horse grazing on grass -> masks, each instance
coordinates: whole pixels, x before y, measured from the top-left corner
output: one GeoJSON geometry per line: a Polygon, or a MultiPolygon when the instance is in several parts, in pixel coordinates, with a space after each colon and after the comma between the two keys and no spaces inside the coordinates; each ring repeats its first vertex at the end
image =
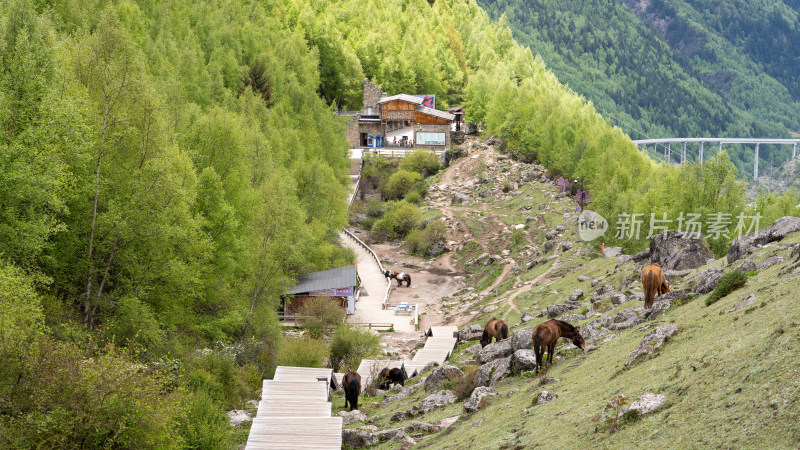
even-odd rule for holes
{"type": "Polygon", "coordinates": [[[537,373],[543,367],[542,362],[543,356],[546,350],[548,354],[547,361],[548,365],[552,364],[555,352],[555,347],[559,338],[562,337],[569,339],[578,347],[585,350],[585,343],[580,333],[580,329],[566,322],[554,319],[552,319],[535,326],[532,333],[533,341],[533,346],[535,354],[537,369],[537,373]]]}
{"type": "Polygon", "coordinates": [[[387,279],[393,279],[397,280],[398,286],[400,288],[405,280],[407,287],[410,287],[411,282],[411,278],[409,274],[403,272],[399,272],[386,270],[385,269],[384,274],[387,279]]]}
{"type": "Polygon", "coordinates": [[[408,376],[403,363],[400,368],[385,368],[381,370],[378,376],[378,389],[387,390],[394,384],[399,384],[404,387],[404,383],[408,378],[408,376]]]}
{"type": "Polygon", "coordinates": [[[509,334],[508,325],[506,321],[492,317],[488,322],[484,329],[483,333],[480,339],[480,343],[482,347],[486,347],[490,343],[493,337],[497,341],[499,341],[508,338],[509,334]]]}
{"type": "Polygon", "coordinates": [[[658,263],[654,263],[642,269],[642,274],[641,281],[643,286],[645,299],[644,300],[644,308],[649,310],[652,306],[656,295],[662,295],[670,291],[669,285],[667,283],[664,275],[658,263]]]}
{"type": "Polygon", "coordinates": [[[347,408],[349,403],[350,407],[349,411],[358,410],[358,399],[361,388],[361,377],[358,373],[351,371],[347,371],[342,378],[342,385],[345,397],[345,408],[347,408]]]}

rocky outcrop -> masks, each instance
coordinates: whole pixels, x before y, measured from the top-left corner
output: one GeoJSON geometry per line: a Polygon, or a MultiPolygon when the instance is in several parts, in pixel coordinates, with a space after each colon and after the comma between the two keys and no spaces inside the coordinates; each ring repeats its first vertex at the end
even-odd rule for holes
{"type": "Polygon", "coordinates": [[[630,407],[623,410],[623,414],[629,411],[635,411],[639,416],[652,413],[661,408],[666,402],[666,396],[661,394],[647,393],[637,399],[630,407]]]}
{"type": "Polygon", "coordinates": [[[546,317],[552,318],[556,318],[568,311],[577,307],[576,305],[572,304],[556,304],[548,306],[543,312],[542,315],[546,317]]]}
{"type": "Polygon", "coordinates": [[[635,361],[642,356],[648,354],[652,354],[655,350],[659,348],[672,336],[679,330],[676,324],[666,324],[658,327],[644,336],[644,337],[638,346],[631,354],[625,365],[626,367],[631,365],[635,361]]]}
{"type": "Polygon", "coordinates": [[[569,314],[560,317],[559,320],[566,322],[575,322],[583,320],[587,317],[577,314],[569,314]]]}
{"type": "Polygon", "coordinates": [[[542,391],[539,395],[537,399],[537,404],[541,404],[548,403],[557,399],[557,395],[553,393],[546,391],[542,391]]]}
{"type": "Polygon", "coordinates": [[[475,356],[476,361],[480,364],[485,364],[494,360],[508,356],[513,353],[511,339],[506,339],[489,344],[480,350],[475,356]]]}
{"type": "Polygon", "coordinates": [[[359,448],[373,445],[378,443],[378,437],[372,433],[364,430],[342,429],[342,443],[351,448],[359,448]]]}
{"type": "Polygon", "coordinates": [[[251,414],[245,410],[234,410],[226,412],[229,418],[229,422],[232,427],[240,426],[244,422],[251,422],[252,418],[251,414]]]}
{"type": "Polygon", "coordinates": [[[492,361],[492,362],[482,365],[478,369],[479,373],[478,378],[478,386],[489,386],[498,382],[506,377],[510,372],[510,361],[511,357],[507,357],[492,361]]]}
{"type": "Polygon", "coordinates": [[[528,312],[527,312],[522,315],[520,320],[522,324],[523,323],[526,323],[530,321],[535,319],[535,316],[532,314],[528,312]]]}
{"type": "Polygon", "coordinates": [[[727,313],[731,313],[740,309],[744,308],[753,304],[757,301],[756,297],[754,295],[750,294],[743,299],[730,309],[725,312],[727,313]]]}
{"type": "Polygon", "coordinates": [[[652,237],[650,243],[651,261],[660,265],[663,270],[682,270],[695,268],[707,264],[710,259],[716,259],[704,240],[700,237],[695,236],[690,233],[675,231],[665,231],[652,237]]]}
{"type": "Polygon", "coordinates": [[[459,331],[458,341],[461,342],[480,339],[483,332],[483,326],[476,324],[464,328],[459,331]]]}
{"type": "Polygon", "coordinates": [[[499,393],[494,389],[490,387],[480,386],[475,388],[469,398],[464,404],[464,409],[469,412],[473,412],[478,411],[481,407],[481,402],[484,398],[489,397],[495,396],[499,393]]]}
{"type": "Polygon", "coordinates": [[[515,353],[511,356],[510,367],[511,372],[517,374],[523,371],[533,371],[536,367],[535,353],[533,349],[522,349],[514,352],[515,353]]]}
{"type": "Polygon", "coordinates": [[[424,399],[418,407],[412,408],[413,413],[409,415],[426,414],[436,408],[454,403],[456,399],[455,395],[450,390],[441,390],[436,393],[432,394],[424,399]]]}
{"type": "Polygon", "coordinates": [[[645,314],[651,321],[668,310],[675,300],[682,300],[688,297],[691,293],[691,291],[687,289],[681,290],[671,291],[657,298],[650,310],[646,310],[645,314]]]}
{"type": "Polygon", "coordinates": [[[454,205],[461,204],[466,202],[470,199],[467,195],[460,193],[456,193],[452,196],[451,200],[451,204],[454,205]]]}
{"type": "Polygon", "coordinates": [[[402,388],[401,391],[391,396],[386,398],[380,402],[380,407],[383,408],[395,401],[406,397],[413,394],[423,387],[424,383],[417,383],[411,386],[402,388]]]}
{"type": "Polygon", "coordinates": [[[756,270],[760,271],[768,268],[772,266],[786,261],[785,257],[775,255],[777,256],[771,256],[763,260],[756,265],[756,270]]]}
{"type": "Polygon", "coordinates": [[[692,290],[693,292],[702,294],[710,292],[714,289],[723,275],[722,268],[718,267],[715,267],[699,273],[688,280],[690,282],[697,281],[697,283],[692,290]]]}
{"type": "Polygon", "coordinates": [[[606,247],[602,252],[602,256],[606,258],[617,257],[621,255],[622,253],[622,248],[620,247],[606,247]]]}
{"type": "Polygon", "coordinates": [[[611,298],[611,303],[614,305],[620,305],[625,303],[630,300],[623,294],[614,294],[611,298]]]}
{"type": "Polygon", "coordinates": [[[442,382],[446,380],[460,380],[463,376],[463,372],[457,367],[450,365],[444,365],[444,366],[434,369],[432,373],[427,377],[424,383],[424,389],[429,392],[440,388],[442,382]]]}
{"type": "Polygon", "coordinates": [[[576,302],[580,300],[584,296],[584,292],[580,289],[575,289],[570,295],[568,301],[571,302],[576,302]]]}
{"type": "Polygon", "coordinates": [[[727,262],[730,264],[738,260],[743,258],[754,251],[760,246],[783,239],[787,234],[800,231],[800,217],[794,217],[788,216],[779,219],[772,225],[750,234],[735,238],[731,243],[727,255],[727,262]]]}
{"type": "Polygon", "coordinates": [[[521,349],[528,349],[532,348],[533,341],[532,340],[532,333],[533,327],[527,327],[515,331],[510,339],[511,345],[513,351],[517,351],[521,349]]]}
{"type": "Polygon", "coordinates": [[[610,324],[608,328],[611,330],[617,330],[626,329],[635,326],[644,322],[644,320],[632,309],[625,309],[620,311],[614,319],[614,323],[610,324]]]}
{"type": "Polygon", "coordinates": [[[347,425],[354,422],[359,421],[366,421],[367,419],[366,414],[358,410],[351,411],[341,411],[337,414],[343,418],[343,425],[347,425]]]}

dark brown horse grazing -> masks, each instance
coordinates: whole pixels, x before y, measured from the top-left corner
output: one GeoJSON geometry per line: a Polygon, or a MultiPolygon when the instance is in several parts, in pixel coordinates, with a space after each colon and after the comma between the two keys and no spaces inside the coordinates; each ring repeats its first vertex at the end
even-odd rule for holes
{"type": "Polygon", "coordinates": [[[342,385],[345,397],[345,408],[350,404],[350,411],[357,410],[358,408],[358,399],[361,388],[361,377],[358,373],[351,371],[347,371],[342,378],[342,385]]]}
{"type": "Polygon", "coordinates": [[[399,272],[386,270],[385,269],[384,274],[387,279],[393,279],[397,280],[398,287],[402,286],[402,282],[405,281],[407,287],[410,287],[411,282],[411,278],[409,274],[403,272],[399,272]]]}
{"type": "Polygon", "coordinates": [[[554,319],[552,319],[538,325],[534,328],[532,333],[537,369],[537,373],[543,367],[542,362],[543,356],[546,350],[548,354],[547,364],[552,364],[555,352],[555,346],[559,338],[562,337],[569,339],[577,346],[582,349],[585,349],[585,343],[580,333],[580,329],[566,322],[554,319]]]}
{"type": "Polygon", "coordinates": [[[508,338],[508,322],[492,317],[488,322],[484,329],[483,333],[480,339],[480,343],[482,347],[486,347],[494,337],[496,341],[499,341],[508,338]]]}
{"type": "Polygon", "coordinates": [[[644,308],[648,309],[652,308],[656,295],[660,296],[670,291],[669,285],[667,283],[664,275],[658,263],[654,263],[642,269],[642,273],[641,280],[643,287],[645,297],[644,302],[644,308]]]}
{"type": "Polygon", "coordinates": [[[403,363],[400,368],[385,368],[381,370],[378,376],[378,389],[386,390],[390,388],[392,384],[399,384],[403,386],[406,379],[409,379],[403,363]]]}

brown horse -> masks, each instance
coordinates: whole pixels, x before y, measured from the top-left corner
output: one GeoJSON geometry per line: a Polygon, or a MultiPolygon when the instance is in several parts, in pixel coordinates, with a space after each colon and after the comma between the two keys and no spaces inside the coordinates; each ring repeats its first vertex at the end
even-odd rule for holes
{"type": "Polygon", "coordinates": [[[532,335],[537,368],[537,372],[543,367],[542,361],[545,350],[548,353],[547,364],[552,364],[555,352],[555,347],[559,338],[562,337],[569,339],[578,347],[585,350],[585,343],[580,333],[580,329],[566,322],[554,319],[552,319],[537,325],[533,330],[532,335]]]}
{"type": "Polygon", "coordinates": [[[490,343],[493,337],[497,341],[508,338],[508,322],[492,317],[488,322],[484,329],[483,333],[480,339],[480,343],[482,347],[486,347],[490,343]]]}
{"type": "Polygon", "coordinates": [[[410,287],[411,282],[411,278],[409,274],[403,272],[399,272],[386,270],[385,269],[384,274],[387,279],[394,279],[398,282],[398,287],[402,286],[402,282],[406,281],[406,287],[410,287]]]}
{"type": "Polygon", "coordinates": [[[642,282],[645,297],[644,302],[644,308],[649,310],[652,306],[656,295],[662,295],[670,291],[669,285],[667,283],[664,275],[658,263],[653,263],[642,270],[641,282],[642,282]]]}
{"type": "Polygon", "coordinates": [[[361,388],[361,378],[358,373],[351,371],[347,371],[342,378],[342,385],[345,397],[345,408],[347,408],[349,403],[350,407],[350,411],[357,410],[358,408],[358,399],[361,388]]]}
{"type": "Polygon", "coordinates": [[[403,362],[400,368],[396,368],[389,369],[388,367],[381,370],[378,376],[378,382],[377,387],[383,390],[387,390],[394,384],[399,384],[404,387],[404,381],[409,378],[403,362]]]}

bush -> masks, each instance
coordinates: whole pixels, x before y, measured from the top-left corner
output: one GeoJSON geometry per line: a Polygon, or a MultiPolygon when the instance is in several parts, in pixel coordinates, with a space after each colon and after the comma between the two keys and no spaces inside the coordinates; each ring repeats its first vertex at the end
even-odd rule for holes
{"type": "Polygon", "coordinates": [[[315,367],[319,368],[324,367],[324,361],[328,354],[328,349],[323,341],[309,337],[304,337],[300,339],[292,338],[285,338],[279,351],[278,360],[278,365],[300,367],[315,367]]]}
{"type": "Polygon", "coordinates": [[[387,206],[387,210],[383,218],[376,222],[373,227],[372,231],[378,234],[383,234],[387,237],[404,237],[413,229],[420,225],[422,218],[422,212],[418,207],[410,203],[404,202],[389,202],[387,206]]]}
{"type": "Polygon", "coordinates": [[[457,384],[455,394],[459,401],[465,401],[470,397],[474,389],[478,387],[479,377],[479,371],[477,366],[469,366],[464,372],[464,374],[457,384]]]}
{"type": "Polygon", "coordinates": [[[419,173],[426,177],[436,174],[442,168],[441,160],[434,152],[425,150],[418,149],[403,158],[400,162],[399,167],[400,169],[419,173]]]}
{"type": "Polygon", "coordinates": [[[411,191],[406,195],[405,200],[406,202],[414,204],[418,204],[421,202],[422,198],[419,192],[411,191]]]}
{"type": "Polygon", "coordinates": [[[184,440],[182,444],[184,448],[230,448],[232,443],[228,418],[224,411],[205,393],[200,393],[189,396],[185,401],[184,408],[186,412],[179,425],[179,431],[184,440]]]}
{"type": "Polygon", "coordinates": [[[423,230],[413,230],[407,237],[407,243],[409,252],[413,254],[427,255],[431,247],[437,243],[445,240],[446,234],[446,226],[443,221],[438,220],[428,224],[423,230]]]}
{"type": "Polygon", "coordinates": [[[154,355],[159,353],[165,346],[166,334],[160,327],[151,309],[148,305],[133,297],[124,297],[118,301],[115,313],[106,330],[106,335],[115,342],[124,346],[140,346],[147,354],[154,355]]]}
{"type": "Polygon", "coordinates": [[[410,190],[415,183],[421,179],[421,175],[416,172],[412,172],[404,170],[399,170],[391,175],[385,185],[383,191],[384,197],[388,200],[398,200],[403,198],[410,190]]]}
{"type": "Polygon", "coordinates": [[[383,203],[378,200],[373,200],[369,201],[366,205],[365,209],[365,213],[368,217],[373,218],[381,218],[384,214],[384,207],[383,203]]]}
{"type": "Polygon", "coordinates": [[[363,358],[378,355],[381,349],[380,344],[380,337],[369,330],[358,328],[353,326],[341,325],[334,333],[331,341],[329,362],[335,372],[339,372],[340,367],[347,369],[353,370],[357,369],[363,358]]]}
{"type": "Polygon", "coordinates": [[[255,391],[260,388],[259,378],[256,367],[251,365],[241,366],[236,365],[234,355],[208,349],[197,351],[186,363],[186,382],[188,387],[196,393],[207,395],[215,402],[229,409],[233,409],[248,399],[253,397],[255,391]]]}
{"type": "Polygon", "coordinates": [[[729,273],[722,276],[717,285],[710,295],[706,298],[705,302],[706,306],[709,306],[730,293],[746,284],[747,280],[747,275],[745,272],[738,270],[734,270],[729,273]]]}
{"type": "Polygon", "coordinates": [[[510,239],[509,246],[513,249],[517,249],[528,243],[526,238],[522,230],[516,229],[512,232],[510,239]]]}
{"type": "Polygon", "coordinates": [[[300,313],[303,317],[303,325],[312,337],[318,337],[329,333],[337,327],[344,321],[345,315],[345,311],[341,306],[339,300],[331,297],[323,296],[309,298],[304,304],[300,313]]]}

